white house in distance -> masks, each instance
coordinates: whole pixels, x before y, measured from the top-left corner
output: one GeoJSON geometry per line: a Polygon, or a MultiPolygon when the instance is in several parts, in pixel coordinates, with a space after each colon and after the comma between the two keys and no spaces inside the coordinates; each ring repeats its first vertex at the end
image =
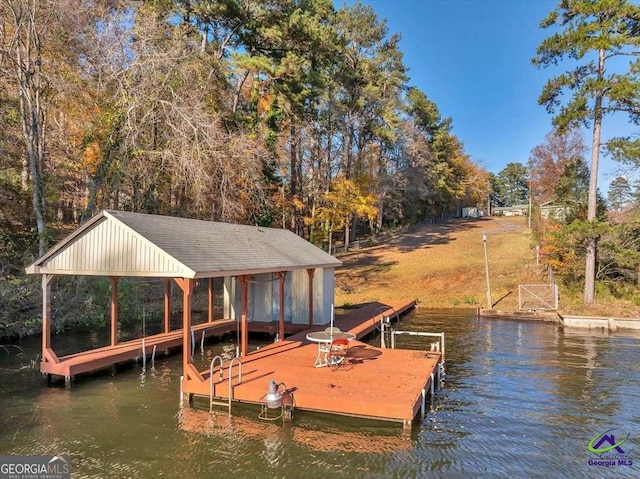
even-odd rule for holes
{"type": "Polygon", "coordinates": [[[525,216],[528,214],[530,206],[527,204],[516,204],[516,205],[501,207],[493,207],[492,212],[493,216],[525,216]]]}

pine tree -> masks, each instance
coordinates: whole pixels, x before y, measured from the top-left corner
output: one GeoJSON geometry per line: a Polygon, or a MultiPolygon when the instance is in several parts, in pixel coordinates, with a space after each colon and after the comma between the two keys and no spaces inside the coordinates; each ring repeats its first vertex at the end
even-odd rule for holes
{"type": "MultiPolygon", "coordinates": [[[[544,40],[538,48],[533,63],[539,67],[556,66],[560,60],[567,60],[573,64],[573,69],[549,80],[542,92],[538,103],[546,106],[548,111],[555,114],[553,122],[561,133],[572,127],[593,125],[587,221],[595,221],[597,212],[597,181],[602,122],[605,115],[617,112],[629,112],[629,104],[635,104],[640,91],[640,79],[638,75],[638,57],[640,14],[640,7],[627,0],[564,0],[540,23],[542,28],[559,28],[558,32],[544,40]],[[620,73],[613,68],[604,69],[616,59],[633,58],[626,73],[620,73]],[[573,93],[571,98],[561,107],[563,93],[568,90],[573,93]]],[[[597,236],[587,237],[584,296],[584,303],[589,304],[594,302],[597,236]]]]}
{"type": "Polygon", "coordinates": [[[613,209],[618,210],[633,202],[633,194],[631,186],[627,178],[620,176],[612,180],[610,184],[607,197],[613,209]]]}

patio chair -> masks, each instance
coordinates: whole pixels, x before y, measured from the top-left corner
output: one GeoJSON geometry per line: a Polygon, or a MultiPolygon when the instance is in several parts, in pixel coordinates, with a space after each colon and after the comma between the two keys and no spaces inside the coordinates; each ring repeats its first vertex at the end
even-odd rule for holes
{"type": "Polygon", "coordinates": [[[328,365],[334,369],[338,368],[342,364],[346,358],[348,353],[349,344],[349,340],[344,338],[338,338],[333,340],[329,347],[329,351],[327,355],[328,365]]]}

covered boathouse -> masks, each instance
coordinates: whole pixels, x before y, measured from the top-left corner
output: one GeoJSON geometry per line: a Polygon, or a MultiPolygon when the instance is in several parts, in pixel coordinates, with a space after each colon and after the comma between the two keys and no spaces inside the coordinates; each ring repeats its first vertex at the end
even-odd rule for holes
{"type": "MultiPolygon", "coordinates": [[[[130,212],[105,210],[93,217],[25,269],[27,274],[42,274],[42,373],[64,376],[68,385],[73,375],[104,367],[138,356],[145,345],[140,339],[121,343],[118,339],[118,279],[125,277],[163,278],[165,286],[164,301],[164,332],[145,338],[148,350],[154,345],[161,347],[182,346],[184,352],[191,350],[193,338],[192,301],[196,281],[208,281],[208,322],[197,327],[204,333],[240,323],[239,355],[244,358],[248,351],[248,321],[278,324],[275,329],[280,339],[284,338],[285,326],[299,324],[305,328],[329,324],[334,297],[334,269],[341,265],[340,261],[288,230],[207,221],[130,212]],[[108,346],[59,358],[51,345],[51,282],[57,275],[82,275],[103,276],[111,279],[110,342],[108,346]],[[170,288],[172,279],[182,291],[182,329],[170,330],[170,288]],[[213,278],[223,278],[223,321],[213,321],[213,278]]],[[[194,365],[190,354],[183,354],[183,382],[202,379],[194,365]]]]}

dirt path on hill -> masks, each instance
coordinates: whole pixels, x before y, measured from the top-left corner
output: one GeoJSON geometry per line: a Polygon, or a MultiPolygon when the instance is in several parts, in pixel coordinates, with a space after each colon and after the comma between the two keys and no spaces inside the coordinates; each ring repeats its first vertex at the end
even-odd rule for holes
{"type": "MultiPolygon", "coordinates": [[[[474,220],[455,220],[440,224],[424,224],[414,226],[394,236],[383,244],[357,250],[341,256],[344,265],[336,271],[336,306],[347,306],[382,300],[416,300],[421,307],[442,308],[488,308],[488,302],[483,233],[487,234],[487,249],[491,303],[496,310],[513,311],[518,310],[518,284],[543,284],[549,281],[543,269],[535,264],[535,246],[531,240],[526,217],[493,217],[474,220]]],[[[570,294],[560,286],[560,310],[566,314],[578,314],[609,317],[640,317],[640,305],[635,301],[610,300],[597,302],[588,306],[583,305],[580,291],[570,294]]]]}
{"type": "Polygon", "coordinates": [[[440,224],[424,224],[414,226],[383,244],[351,252],[340,257],[344,264],[336,273],[336,304],[340,306],[387,299],[414,299],[423,307],[488,307],[483,233],[486,233],[492,301],[495,307],[503,309],[517,309],[517,284],[541,281],[539,268],[535,267],[535,257],[530,247],[529,232],[524,218],[484,218],[476,220],[454,220],[440,224]]]}

